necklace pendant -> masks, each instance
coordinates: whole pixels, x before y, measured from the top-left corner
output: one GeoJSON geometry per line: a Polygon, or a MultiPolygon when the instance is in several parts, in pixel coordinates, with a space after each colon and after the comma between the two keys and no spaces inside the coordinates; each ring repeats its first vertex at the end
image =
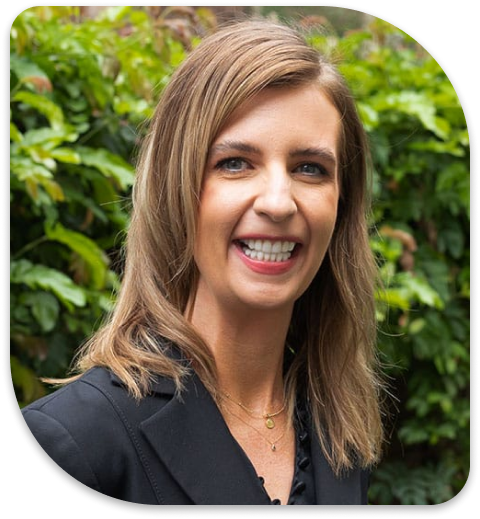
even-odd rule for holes
{"type": "Polygon", "coordinates": [[[265,426],[269,429],[273,429],[275,427],[275,423],[273,419],[271,417],[267,417],[265,420],[265,426]]]}
{"type": "Polygon", "coordinates": [[[275,444],[272,444],[271,446],[271,450],[274,452],[277,450],[275,444]]]}

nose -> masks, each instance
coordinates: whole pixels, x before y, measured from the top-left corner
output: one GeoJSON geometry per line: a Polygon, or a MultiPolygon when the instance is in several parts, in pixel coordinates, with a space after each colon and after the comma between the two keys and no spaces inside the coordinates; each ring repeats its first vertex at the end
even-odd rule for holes
{"type": "Polygon", "coordinates": [[[297,211],[297,205],[294,198],[292,190],[292,179],[288,172],[283,168],[275,167],[264,173],[259,191],[254,202],[253,208],[257,214],[269,217],[273,222],[281,222],[293,216],[297,211]]]}

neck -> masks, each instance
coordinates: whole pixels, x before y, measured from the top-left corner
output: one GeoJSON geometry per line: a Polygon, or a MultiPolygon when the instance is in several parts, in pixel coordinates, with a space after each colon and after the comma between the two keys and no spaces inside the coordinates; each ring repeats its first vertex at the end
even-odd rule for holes
{"type": "Polygon", "coordinates": [[[219,388],[222,392],[227,393],[250,408],[261,411],[276,408],[282,405],[284,396],[283,377],[283,363],[285,343],[292,312],[292,308],[279,308],[270,310],[244,309],[243,311],[230,309],[220,305],[201,303],[197,300],[190,310],[190,318],[193,325],[208,345],[214,357],[217,370],[219,388]]]}

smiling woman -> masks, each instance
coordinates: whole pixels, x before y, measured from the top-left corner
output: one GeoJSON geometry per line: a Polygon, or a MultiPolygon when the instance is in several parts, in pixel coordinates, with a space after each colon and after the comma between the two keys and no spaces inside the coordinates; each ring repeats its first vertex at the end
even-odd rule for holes
{"type": "Polygon", "coordinates": [[[133,211],[126,249],[126,270],[116,307],[102,329],[78,352],[76,373],[59,391],[25,408],[24,415],[36,438],[55,461],[78,480],[102,493],[128,501],[155,504],[367,504],[368,469],[378,460],[382,435],[375,359],[374,268],[366,234],[367,182],[365,137],[351,97],[340,75],[292,29],[269,22],[249,21],[229,26],[203,41],[178,69],[162,96],[141,154],[133,197],[133,211]]]}

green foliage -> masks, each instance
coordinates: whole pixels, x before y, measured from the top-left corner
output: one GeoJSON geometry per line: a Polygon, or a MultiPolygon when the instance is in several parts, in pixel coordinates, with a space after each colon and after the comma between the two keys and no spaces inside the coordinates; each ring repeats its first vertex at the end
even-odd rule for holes
{"type": "Polygon", "coordinates": [[[302,22],[302,25],[309,26],[320,24],[324,25],[328,28],[336,30],[341,35],[348,31],[360,26],[365,15],[361,12],[356,10],[333,7],[325,6],[270,6],[256,7],[252,10],[256,13],[268,17],[272,16],[288,23],[293,20],[302,22]]]}
{"type": "Polygon", "coordinates": [[[175,67],[184,58],[185,50],[180,37],[169,28],[167,20],[130,6],[107,9],[96,19],[81,18],[80,7],[36,7],[23,12],[13,23],[11,37],[11,308],[12,376],[19,401],[23,406],[47,391],[38,380],[38,376],[61,377],[65,375],[75,349],[96,328],[112,302],[112,292],[117,288],[121,269],[119,250],[128,220],[128,200],[134,177],[133,159],[142,131],[142,123],[151,116],[159,94],[175,67]]]}
{"type": "MultiPolygon", "coordinates": [[[[154,17],[148,8],[117,7],[106,9],[95,19],[82,18],[79,7],[37,7],[24,11],[13,23],[11,35],[11,361],[13,382],[21,406],[46,393],[37,376],[64,377],[76,347],[95,329],[110,306],[121,275],[120,247],[128,221],[128,200],[133,180],[135,150],[142,135],[142,123],[151,116],[160,92],[183,57],[195,31],[176,33],[168,22],[168,8],[159,8],[154,17]]],[[[311,35],[312,44],[331,56],[344,74],[353,91],[372,146],[374,201],[371,246],[379,261],[382,286],[377,292],[380,349],[393,399],[388,403],[386,420],[389,442],[381,467],[372,474],[371,504],[432,504],[448,500],[462,489],[469,472],[469,144],[465,119],[455,91],[437,63],[406,34],[377,19],[366,29],[337,37],[334,33],[311,35]]],[[[212,17],[203,11],[203,18],[211,25],[212,17]]]]}
{"type": "Polygon", "coordinates": [[[451,481],[455,475],[455,471],[452,466],[440,464],[436,466],[428,463],[423,466],[411,468],[400,462],[392,462],[379,469],[376,473],[375,479],[370,488],[370,498],[375,500],[376,504],[385,505],[396,503],[407,505],[426,505],[448,501],[455,493],[451,481]]]}

